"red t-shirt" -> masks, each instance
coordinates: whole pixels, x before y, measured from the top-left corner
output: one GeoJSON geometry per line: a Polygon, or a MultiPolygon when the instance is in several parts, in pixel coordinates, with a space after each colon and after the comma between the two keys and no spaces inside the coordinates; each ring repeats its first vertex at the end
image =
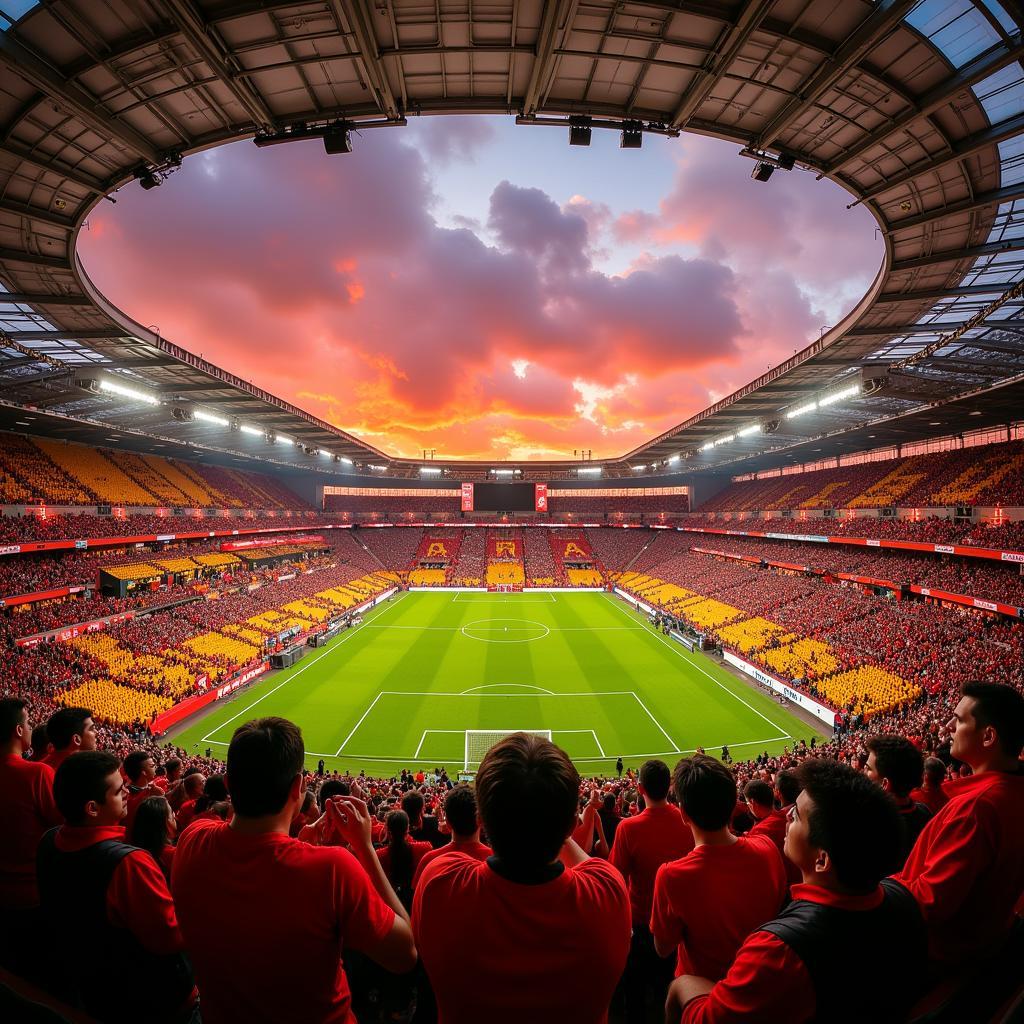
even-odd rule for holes
{"type": "Polygon", "coordinates": [[[53,799],[52,790],[54,771],[43,762],[29,762],[16,755],[0,756],[0,908],[25,908],[37,906],[39,901],[36,879],[36,852],[40,839],[52,827],[61,823],[62,819],[53,799]]]}
{"type": "Polygon", "coordinates": [[[776,916],[786,898],[788,886],[782,857],[769,836],[742,837],[729,846],[706,845],[697,847],[686,857],[663,866],[657,874],[650,928],[655,939],[662,946],[674,945],[678,947],[676,975],[691,974],[715,981],[724,977],[739,948],[750,933],[776,916]]]}
{"type": "Polygon", "coordinates": [[[452,853],[463,853],[480,861],[486,860],[493,852],[490,847],[474,839],[464,839],[454,838],[451,843],[436,849],[432,849],[421,858],[416,868],[413,880],[413,886],[417,885],[424,871],[428,865],[440,857],[452,853]]]}
{"type": "Polygon", "coordinates": [[[177,813],[176,818],[177,827],[179,834],[195,819],[196,814],[195,810],[196,800],[192,799],[184,802],[181,806],[177,813]]]}
{"type": "Polygon", "coordinates": [[[375,890],[368,876],[350,851],[333,847],[314,847],[282,834],[244,835],[219,820],[200,820],[179,839],[172,867],[172,888],[179,919],[200,987],[204,1023],[307,1021],[319,1024],[356,1024],[340,953],[345,945],[359,950],[375,944],[390,934],[395,915],[375,890]]]}
{"type": "Polygon", "coordinates": [[[617,827],[610,857],[611,863],[620,871],[627,882],[634,923],[647,925],[650,921],[654,890],[655,876],[662,865],[685,856],[695,847],[691,829],[683,820],[677,807],[666,803],[659,806],[648,807],[637,816],[622,820],[617,827]]]}
{"type": "Polygon", "coordinates": [[[933,816],[948,803],[949,797],[941,786],[937,788],[920,787],[911,791],[910,796],[911,800],[925,804],[932,812],[933,816]]]}
{"type": "Polygon", "coordinates": [[[959,965],[979,960],[1004,940],[1014,921],[1014,910],[1024,888],[1024,768],[1015,773],[987,772],[949,782],[944,787],[950,801],[924,826],[901,873],[895,876],[918,900],[928,932],[930,960],[959,965]]]}
{"type": "MultiPolygon", "coordinates": [[[[407,839],[407,843],[411,850],[412,856],[412,867],[414,873],[422,858],[433,849],[429,842],[407,839]]],[[[379,860],[386,876],[390,879],[391,864],[390,847],[386,846],[376,851],[379,860]]]]}
{"type": "Polygon", "coordinates": [[[799,869],[785,856],[784,845],[788,818],[789,806],[778,810],[774,810],[767,816],[756,823],[746,834],[747,836],[766,835],[770,837],[782,856],[788,882],[792,885],[802,882],[802,875],[799,869]]]}
{"type": "Polygon", "coordinates": [[[488,863],[453,851],[436,859],[423,873],[414,896],[413,927],[417,945],[434,990],[442,1024],[567,1024],[605,1024],[612,994],[621,974],[629,951],[631,930],[628,894],[619,872],[606,861],[594,857],[546,882],[525,885],[503,878],[488,863]]]}

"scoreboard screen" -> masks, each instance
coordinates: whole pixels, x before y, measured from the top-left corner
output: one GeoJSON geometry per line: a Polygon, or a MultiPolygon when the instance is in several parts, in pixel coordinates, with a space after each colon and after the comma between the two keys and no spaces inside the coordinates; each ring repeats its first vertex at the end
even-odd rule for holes
{"type": "Polygon", "coordinates": [[[518,512],[531,512],[535,510],[535,485],[531,483],[476,483],[474,487],[474,506],[476,511],[518,512]]]}

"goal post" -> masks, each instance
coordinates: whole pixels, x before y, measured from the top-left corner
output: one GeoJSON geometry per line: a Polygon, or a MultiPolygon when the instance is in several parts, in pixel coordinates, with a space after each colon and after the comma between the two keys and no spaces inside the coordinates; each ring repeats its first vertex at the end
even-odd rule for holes
{"type": "Polygon", "coordinates": [[[479,765],[485,755],[494,745],[507,736],[520,732],[524,732],[544,737],[550,741],[552,737],[551,730],[519,729],[508,729],[504,730],[465,730],[465,745],[464,770],[469,770],[471,765],[479,765]]]}

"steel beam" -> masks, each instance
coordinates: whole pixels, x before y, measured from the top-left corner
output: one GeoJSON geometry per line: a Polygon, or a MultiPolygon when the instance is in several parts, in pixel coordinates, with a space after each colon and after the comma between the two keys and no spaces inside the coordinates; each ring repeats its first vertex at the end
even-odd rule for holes
{"type": "Polygon", "coordinates": [[[1020,238],[948,250],[942,250],[926,255],[895,261],[891,264],[891,273],[896,273],[939,265],[946,263],[955,263],[991,255],[1024,250],[1024,238],[1020,238]]]}
{"type": "Polygon", "coordinates": [[[889,224],[886,234],[891,234],[908,229],[929,225],[947,218],[973,212],[1002,204],[1024,199],[1024,182],[985,193],[980,193],[969,199],[943,207],[925,212],[889,224]]]}

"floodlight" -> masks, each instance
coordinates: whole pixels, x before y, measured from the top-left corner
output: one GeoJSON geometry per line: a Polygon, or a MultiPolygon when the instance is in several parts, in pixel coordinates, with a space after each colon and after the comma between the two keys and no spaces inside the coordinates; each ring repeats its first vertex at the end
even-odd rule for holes
{"type": "Polygon", "coordinates": [[[828,406],[860,394],[860,384],[850,386],[846,388],[828,395],[818,400],[818,404],[819,408],[828,406]]]}
{"type": "Polygon", "coordinates": [[[680,456],[678,453],[671,456],[667,459],[667,464],[677,464],[680,460],[680,456]]]}
{"type": "Polygon", "coordinates": [[[762,161],[756,164],[752,172],[751,176],[753,180],[761,182],[767,182],[771,177],[776,169],[773,164],[762,161]]]}
{"type": "Polygon", "coordinates": [[[754,434],[760,432],[761,429],[760,424],[756,424],[740,429],[737,433],[739,437],[746,437],[754,434]]]}
{"type": "Polygon", "coordinates": [[[731,434],[715,440],[714,443],[716,446],[726,444],[731,442],[735,440],[735,435],[731,434]]]}
{"type": "Polygon", "coordinates": [[[102,378],[98,381],[100,390],[126,398],[152,405],[159,405],[161,400],[154,395],[126,386],[106,378],[102,378]]]}
{"type": "Polygon", "coordinates": [[[699,450],[703,452],[711,450],[714,446],[714,441],[709,441],[702,445],[699,450]]]}
{"type": "Polygon", "coordinates": [[[623,123],[620,139],[620,149],[641,149],[643,140],[642,123],[639,121],[627,121],[623,123]]]}
{"type": "Polygon", "coordinates": [[[440,468],[430,467],[421,467],[420,470],[421,475],[428,476],[436,476],[441,475],[442,471],[440,468]]]}
{"type": "Polygon", "coordinates": [[[133,176],[139,183],[143,190],[150,190],[161,185],[161,179],[152,171],[147,167],[143,165],[133,170],[133,176]]]}
{"type": "Polygon", "coordinates": [[[570,117],[569,122],[570,126],[569,139],[570,146],[578,146],[589,147],[591,143],[592,130],[591,125],[591,117],[580,116],[578,117],[570,117]]]}
{"type": "Polygon", "coordinates": [[[247,434],[255,436],[264,436],[264,431],[258,428],[243,423],[239,428],[240,431],[247,434]]]}
{"type": "Polygon", "coordinates": [[[338,124],[325,130],[323,136],[324,151],[329,155],[345,154],[353,152],[349,130],[345,125],[338,124]]]}
{"type": "Polygon", "coordinates": [[[646,470],[646,465],[642,464],[638,464],[631,467],[634,472],[646,470]]]}
{"type": "Polygon", "coordinates": [[[785,414],[787,419],[792,419],[816,410],[819,407],[817,401],[812,401],[789,411],[785,414]]]}
{"type": "Polygon", "coordinates": [[[194,419],[221,426],[229,426],[229,421],[223,417],[197,409],[193,411],[193,415],[194,419]]]}
{"type": "Polygon", "coordinates": [[[580,467],[577,472],[582,475],[589,475],[596,476],[601,475],[602,470],[601,467],[580,467]]]}

